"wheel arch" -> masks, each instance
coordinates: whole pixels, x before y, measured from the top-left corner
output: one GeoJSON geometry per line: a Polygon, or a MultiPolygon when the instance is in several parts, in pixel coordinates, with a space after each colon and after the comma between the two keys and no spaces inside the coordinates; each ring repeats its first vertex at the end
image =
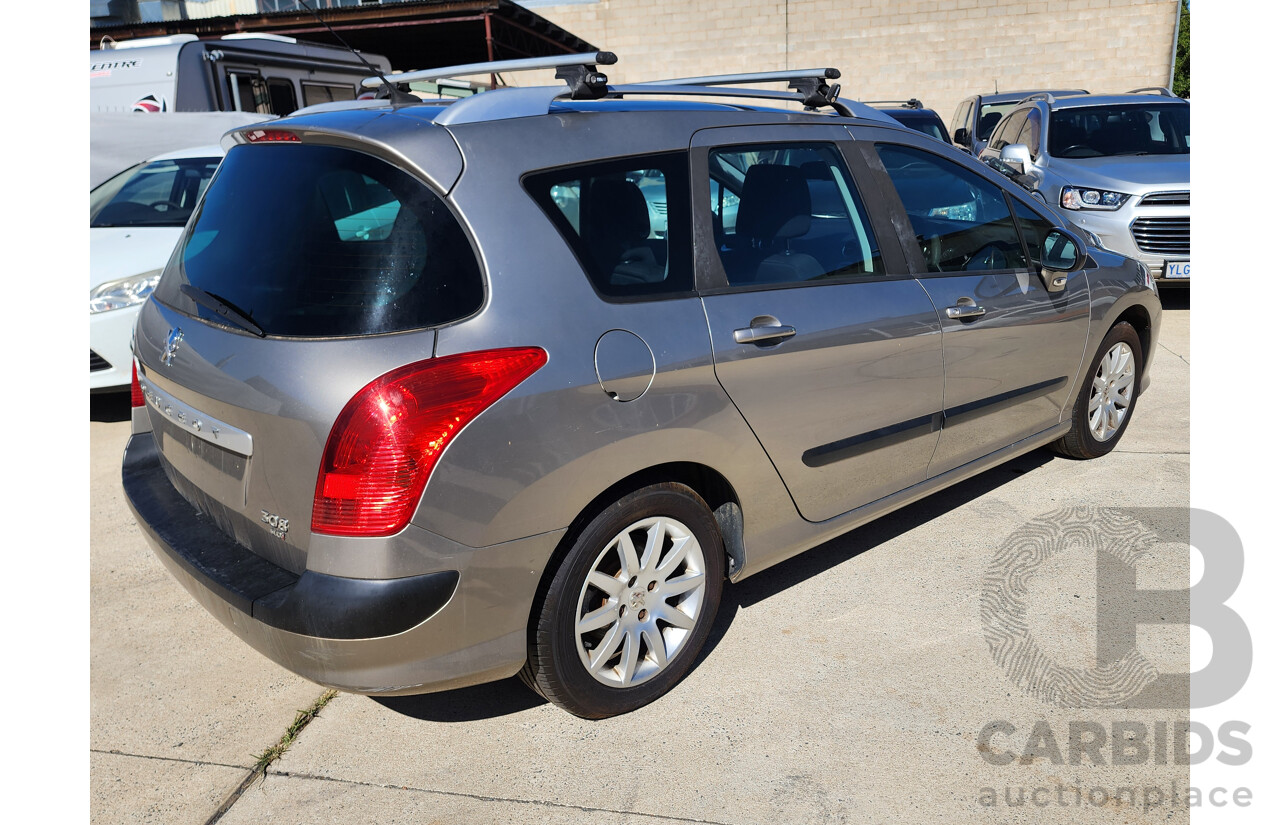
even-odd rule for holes
{"type": "Polygon", "coordinates": [[[710,466],[697,462],[675,461],[651,466],[634,472],[611,485],[596,496],[574,517],[544,571],[543,578],[548,578],[583,528],[603,510],[626,495],[648,486],[665,482],[680,483],[690,488],[704,500],[714,517],[726,550],[726,575],[732,575],[741,569],[745,561],[742,508],[738,493],[724,475],[710,466]]]}

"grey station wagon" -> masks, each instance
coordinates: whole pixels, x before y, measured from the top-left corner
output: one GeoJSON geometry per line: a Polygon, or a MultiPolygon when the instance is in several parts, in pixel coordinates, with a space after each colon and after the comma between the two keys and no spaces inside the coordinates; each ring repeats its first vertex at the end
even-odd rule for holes
{"type": "MultiPolygon", "coordinates": [[[[123,486],[143,532],[171,573],[220,621],[264,655],[315,682],[357,693],[411,695],[521,675],[535,691],[576,715],[599,718],[633,710],[671,690],[698,658],[725,586],[929,494],[1044,444],[1079,459],[1107,454],[1129,425],[1158,337],[1161,305],[1142,263],[1086,245],[1060,218],[993,170],[864,106],[839,99],[835,69],[613,85],[596,68],[614,59],[606,53],[488,65],[483,72],[556,65],[564,86],[499,89],[451,103],[380,99],[319,105],[273,123],[229,132],[227,153],[136,326],[133,431],[123,461],[123,486]],[[754,87],[786,80],[788,91],[754,87]]],[[[395,76],[398,83],[462,73],[476,65],[395,76]]]]}

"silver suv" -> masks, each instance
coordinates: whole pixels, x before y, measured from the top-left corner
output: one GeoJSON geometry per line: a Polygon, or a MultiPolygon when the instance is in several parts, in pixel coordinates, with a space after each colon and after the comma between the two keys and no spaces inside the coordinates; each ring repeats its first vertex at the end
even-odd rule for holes
{"type": "Polygon", "coordinates": [[[984,149],[991,135],[1003,117],[1030,95],[1045,92],[1059,97],[1075,94],[1088,94],[1086,89],[1070,90],[1027,90],[976,94],[962,100],[955,110],[951,124],[951,139],[955,145],[975,156],[984,149]]]}
{"type": "Polygon", "coordinates": [[[1190,104],[1164,89],[1143,89],[1121,95],[1085,95],[1057,98],[1050,94],[1032,95],[1003,119],[978,157],[1015,176],[1039,198],[1062,209],[1074,224],[1096,235],[1104,247],[1143,261],[1164,285],[1188,284],[1190,276],[1190,104]]]}
{"type": "MultiPolygon", "coordinates": [[[[1108,453],[1129,424],[1157,342],[1161,307],[1141,264],[1085,243],[1051,212],[989,168],[836,93],[834,69],[611,86],[597,68],[610,53],[557,59],[566,86],[500,89],[453,102],[357,101],[312,108],[287,119],[228,133],[226,155],[137,324],[134,429],[123,460],[123,485],[142,531],[173,575],[225,626],[277,663],[325,685],[359,693],[418,694],[520,675],[545,698],[585,718],[625,713],[668,692],[698,659],[725,586],[1017,455],[1047,445],[1081,459],[1108,453]],[[797,91],[739,87],[784,79],[797,91]]],[[[399,76],[401,82],[458,74],[449,68],[399,76]]],[[[549,58],[481,68],[506,74],[549,58]]]]}

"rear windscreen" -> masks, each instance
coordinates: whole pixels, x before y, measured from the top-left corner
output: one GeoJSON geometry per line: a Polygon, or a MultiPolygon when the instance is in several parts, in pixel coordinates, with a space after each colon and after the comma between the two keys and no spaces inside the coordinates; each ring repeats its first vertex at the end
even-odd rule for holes
{"type": "Polygon", "coordinates": [[[251,321],[266,335],[317,337],[375,334],[413,329],[456,321],[478,310],[484,297],[478,261],[460,224],[438,195],[417,179],[383,161],[343,148],[294,144],[239,146],[231,149],[157,287],[155,299],[187,313],[230,327],[224,316],[194,301],[182,285],[189,284],[251,321]]]}

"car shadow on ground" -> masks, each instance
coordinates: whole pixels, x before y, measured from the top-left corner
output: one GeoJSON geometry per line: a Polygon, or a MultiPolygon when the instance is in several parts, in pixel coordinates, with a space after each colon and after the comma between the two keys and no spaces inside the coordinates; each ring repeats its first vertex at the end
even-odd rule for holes
{"type": "Polygon", "coordinates": [[[396,713],[424,721],[453,723],[495,718],[530,709],[548,702],[524,685],[517,676],[501,681],[443,692],[408,696],[386,697],[370,697],[377,703],[396,713]]]}
{"type": "Polygon", "coordinates": [[[699,666],[728,631],[739,609],[753,605],[823,573],[977,499],[1013,480],[1052,461],[1056,457],[1046,447],[1018,457],[853,530],[769,568],[767,575],[752,576],[738,583],[726,585],[715,623],[694,667],[699,666]]]}
{"type": "Polygon", "coordinates": [[[128,421],[131,415],[131,396],[128,390],[116,392],[90,393],[90,421],[110,423],[128,421]]]}
{"type": "MultiPolygon", "coordinates": [[[[753,576],[740,583],[726,585],[718,613],[707,640],[693,667],[698,667],[727,633],[738,611],[823,573],[847,561],[974,500],[1051,461],[1055,457],[1046,449],[1040,449],[1017,458],[845,534],[770,568],[768,575],[753,576]]],[[[441,722],[464,722],[498,717],[520,712],[547,703],[523,684],[517,676],[498,682],[450,691],[403,697],[372,697],[374,701],[397,713],[424,721],[441,722]]]]}

